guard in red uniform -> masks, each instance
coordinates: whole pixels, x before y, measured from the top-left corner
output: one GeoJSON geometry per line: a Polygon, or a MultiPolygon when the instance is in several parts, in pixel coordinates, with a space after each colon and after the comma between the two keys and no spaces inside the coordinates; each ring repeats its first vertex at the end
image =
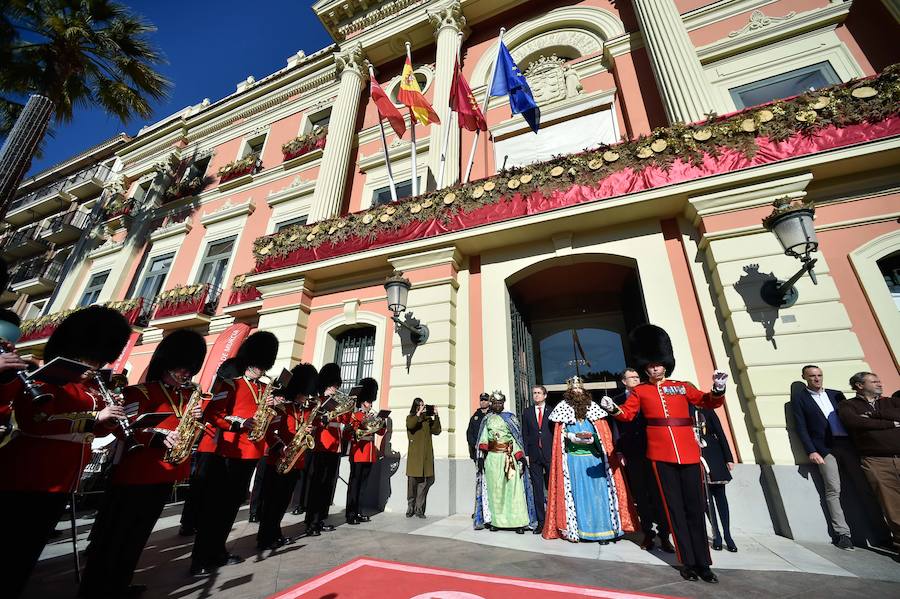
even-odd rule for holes
{"type": "MultiPolygon", "coordinates": [[[[209,459],[206,488],[199,509],[198,529],[195,539],[190,570],[193,575],[209,575],[219,566],[243,563],[243,557],[227,553],[225,544],[240,507],[246,499],[253,470],[265,449],[265,438],[253,443],[246,435],[254,428],[254,418],[258,404],[267,387],[257,380],[274,365],[278,346],[277,338],[271,333],[259,330],[243,342],[236,355],[236,362],[245,369],[243,376],[223,384],[215,393],[204,413],[204,419],[217,428],[216,456],[209,459]]],[[[270,406],[275,404],[273,397],[269,402],[270,406]]]]}
{"type": "MultiPolygon", "coordinates": [[[[345,413],[330,421],[323,415],[316,424],[314,433],[316,443],[310,473],[308,504],[305,519],[307,536],[319,536],[322,531],[333,531],[336,527],[326,522],[333,498],[340,463],[343,429],[350,416],[345,413]]],[[[324,364],[319,373],[317,386],[320,399],[324,400],[334,394],[342,384],[340,368],[336,363],[324,364]]]]}
{"type": "MultiPolygon", "coordinates": [[[[19,597],[47,540],[62,515],[86,465],[90,462],[91,442],[95,435],[107,435],[126,414],[121,406],[106,406],[92,381],[83,379],[60,386],[41,384],[53,397],[45,402],[36,404],[24,391],[21,381],[14,376],[0,385],[0,403],[11,403],[19,432],[0,452],[0,511],[4,516],[4,542],[0,544],[0,562],[4,567],[3,592],[5,597],[19,597]]],[[[130,337],[131,328],[119,312],[105,307],[93,306],[69,315],[55,330],[45,347],[44,358],[47,363],[58,356],[75,360],[97,369],[117,359],[130,337]]]]}
{"type": "Polygon", "coordinates": [[[301,427],[307,434],[312,433],[313,427],[308,424],[313,407],[309,400],[316,397],[316,385],[318,374],[314,366],[310,364],[298,364],[292,371],[292,377],[284,392],[285,402],[281,408],[281,412],[273,421],[267,434],[267,453],[262,485],[262,505],[257,540],[257,549],[276,549],[286,544],[293,542],[291,538],[284,536],[281,529],[281,521],[286,511],[299,476],[303,468],[308,451],[304,451],[287,474],[278,473],[277,466],[286,448],[290,446],[301,427]]]}
{"type": "Polygon", "coordinates": [[[145,589],[144,585],[130,585],[142,551],[176,483],[189,477],[190,461],[172,465],[164,460],[167,449],[179,443],[180,437],[177,429],[182,418],[200,419],[203,413],[198,403],[189,414],[185,413],[194,390],[189,380],[200,371],[206,354],[206,344],[202,335],[190,330],[178,330],[170,334],[158,345],[149,364],[145,384],[126,387],[123,393],[127,412],[138,414],[170,414],[152,428],[134,429],[135,438],[145,447],[123,454],[114,466],[110,486],[94,523],[79,595],[87,599],[132,596],[145,589]]]}
{"type": "Polygon", "coordinates": [[[350,436],[350,471],[346,504],[346,518],[348,524],[353,525],[369,521],[371,517],[361,514],[361,496],[373,466],[377,460],[378,452],[375,443],[375,436],[385,434],[385,426],[381,426],[375,433],[362,434],[364,423],[368,424],[367,417],[375,419],[375,414],[370,413],[378,392],[378,384],[373,378],[363,378],[359,383],[362,389],[357,397],[357,411],[351,414],[350,423],[347,428],[350,436]]]}
{"type": "Polygon", "coordinates": [[[683,564],[681,575],[688,580],[702,579],[707,582],[719,582],[711,568],[711,560],[705,525],[705,500],[699,444],[695,436],[689,409],[690,404],[706,408],[720,407],[723,403],[727,373],[716,371],[713,376],[713,389],[711,393],[702,393],[690,383],[668,379],[675,365],[670,337],[664,330],[654,325],[644,325],[631,332],[630,344],[638,371],[645,373],[649,380],[637,386],[626,401],[619,407],[608,396],[601,399],[600,406],[618,420],[631,421],[640,411],[647,422],[647,457],[650,461],[662,495],[663,502],[679,561],[683,564]]]}

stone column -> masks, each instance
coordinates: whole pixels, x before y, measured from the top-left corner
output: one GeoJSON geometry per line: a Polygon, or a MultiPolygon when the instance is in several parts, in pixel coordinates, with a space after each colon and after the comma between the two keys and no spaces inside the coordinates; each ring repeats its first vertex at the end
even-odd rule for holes
{"type": "Polygon", "coordinates": [[[258,288],[261,292],[263,304],[259,312],[258,329],[270,331],[277,337],[279,344],[275,365],[269,372],[277,374],[281,368],[291,368],[300,362],[306,340],[312,293],[312,282],[303,276],[292,280],[272,283],[260,283],[258,288]],[[291,302],[285,302],[285,296],[290,296],[291,302]]]}
{"type": "Polygon", "coordinates": [[[455,0],[437,10],[428,12],[428,17],[435,29],[437,44],[433,102],[433,106],[441,121],[441,125],[431,125],[430,149],[428,159],[429,170],[436,181],[440,170],[440,162],[441,152],[446,134],[446,127],[451,126],[444,170],[443,183],[436,183],[440,187],[445,187],[456,182],[459,176],[460,148],[460,133],[457,121],[450,123],[449,99],[452,83],[454,62],[456,58],[460,32],[466,33],[466,19],[463,15],[459,0],[455,0]]]}
{"type": "Polygon", "coordinates": [[[350,154],[354,138],[361,91],[367,79],[367,69],[365,63],[365,57],[361,44],[357,45],[346,52],[336,55],[337,75],[339,82],[338,94],[333,106],[329,124],[327,137],[308,221],[315,222],[339,215],[345,191],[350,154]]]}
{"type": "Polygon", "coordinates": [[[654,74],[661,93],[669,121],[689,123],[703,119],[706,114],[716,108],[715,100],[693,45],[673,0],[634,0],[633,4],[650,58],[654,74]]]}

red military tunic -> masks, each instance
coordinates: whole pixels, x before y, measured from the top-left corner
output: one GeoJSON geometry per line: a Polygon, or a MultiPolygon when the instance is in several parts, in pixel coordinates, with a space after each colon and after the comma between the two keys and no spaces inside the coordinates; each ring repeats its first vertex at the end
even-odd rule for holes
{"type": "MultiPolygon", "coordinates": [[[[266,440],[269,449],[266,459],[268,465],[276,466],[284,450],[292,441],[296,435],[300,424],[308,418],[311,410],[305,410],[292,403],[287,403],[282,405],[282,411],[274,419],[267,433],[266,440]],[[271,451],[277,447],[278,451],[271,451]]],[[[292,470],[299,470],[303,468],[306,456],[306,451],[297,459],[292,470]]]]}
{"type": "Polygon", "coordinates": [[[137,403],[137,415],[149,413],[171,413],[153,429],[134,430],[136,440],[145,447],[123,455],[113,471],[112,485],[133,485],[171,483],[190,478],[190,459],[177,466],[163,461],[166,450],[160,439],[154,439],[154,435],[164,435],[177,429],[183,412],[191,397],[191,391],[168,387],[161,382],[152,382],[145,385],[128,386],[123,392],[126,407],[137,403]]]}
{"type": "Polygon", "coordinates": [[[700,449],[693,428],[689,407],[689,403],[705,408],[715,408],[721,406],[724,400],[724,394],[703,393],[690,383],[671,380],[662,380],[659,384],[643,383],[634,388],[625,402],[620,407],[621,413],[614,416],[618,420],[631,421],[640,411],[647,421],[647,458],[656,461],[684,464],[700,463],[700,449]]]}
{"type": "Polygon", "coordinates": [[[356,432],[362,424],[365,417],[366,413],[360,410],[353,413],[350,416],[348,430],[349,428],[351,442],[349,454],[351,463],[373,463],[377,461],[378,453],[375,443],[374,435],[383,435],[385,431],[385,427],[383,427],[373,435],[368,435],[357,440],[356,432]]]}
{"type": "Polygon", "coordinates": [[[264,455],[265,439],[254,442],[249,440],[248,431],[231,432],[233,423],[236,428],[243,420],[254,417],[257,410],[257,401],[265,391],[266,385],[242,377],[233,380],[234,386],[223,385],[219,392],[214,395],[203,417],[220,431],[215,453],[224,457],[248,460],[257,460],[264,455]]]}
{"type": "Polygon", "coordinates": [[[40,404],[35,403],[28,394],[24,393],[22,384],[18,378],[0,387],[1,403],[7,403],[13,397],[13,407],[20,434],[0,450],[0,490],[59,493],[68,493],[75,490],[85,467],[91,460],[91,443],[94,437],[108,434],[113,429],[106,427],[95,428],[96,417],[103,405],[99,398],[89,394],[83,382],[69,383],[60,387],[42,383],[42,388],[53,394],[53,398],[40,404]]]}
{"type": "Polygon", "coordinates": [[[316,443],[315,451],[341,454],[343,429],[344,425],[349,422],[349,414],[344,414],[339,416],[335,419],[324,424],[319,421],[316,425],[314,432],[316,443]]]}
{"type": "MultiPolygon", "coordinates": [[[[205,430],[196,449],[196,453],[215,453],[219,435],[219,429],[208,421],[205,421],[205,430]]],[[[204,400],[202,407],[204,414],[204,419],[208,409],[217,396],[221,399],[225,398],[224,392],[235,387],[235,380],[229,379],[218,379],[211,391],[213,397],[209,400],[204,400]]]]}

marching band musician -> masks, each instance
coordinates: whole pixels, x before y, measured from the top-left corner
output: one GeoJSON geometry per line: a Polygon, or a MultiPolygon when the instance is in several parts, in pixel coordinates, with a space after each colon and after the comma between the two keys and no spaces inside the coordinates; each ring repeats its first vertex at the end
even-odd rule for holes
{"type": "MultiPolygon", "coordinates": [[[[110,433],[125,416],[124,408],[117,405],[106,405],[91,382],[83,378],[60,386],[43,385],[54,397],[43,403],[37,403],[23,393],[22,381],[18,377],[0,386],[0,403],[9,403],[11,398],[20,434],[0,450],[0,511],[7,516],[4,532],[7,540],[0,545],[0,562],[5,568],[4,589],[6,597],[19,597],[47,540],[58,522],[90,459],[92,437],[110,433]]],[[[69,315],[53,332],[44,350],[45,363],[59,356],[80,362],[96,369],[116,360],[124,348],[131,334],[131,327],[119,312],[106,307],[92,306],[69,315]]]]}
{"type": "Polygon", "coordinates": [[[370,522],[370,517],[360,513],[360,499],[373,466],[377,459],[377,449],[375,445],[375,435],[382,435],[386,432],[384,426],[374,433],[357,438],[357,434],[371,410],[378,391],[378,383],[372,378],[364,378],[358,382],[362,388],[357,398],[357,411],[351,414],[349,430],[351,441],[349,456],[350,460],[350,471],[346,504],[346,519],[348,524],[357,525],[361,522],[370,522]]]}
{"type": "MultiPolygon", "coordinates": [[[[130,585],[142,551],[171,493],[174,483],[189,478],[190,460],[175,465],[165,461],[166,450],[181,441],[177,428],[194,390],[189,380],[200,371],[206,354],[206,344],[202,335],[190,330],[178,330],[167,336],[156,348],[147,370],[146,383],[127,387],[123,392],[127,412],[136,405],[138,415],[162,413],[171,414],[153,428],[133,431],[145,448],[124,454],[113,469],[110,487],[95,521],[79,595],[87,599],[132,596],[146,589],[143,585],[130,585]]],[[[189,416],[199,420],[202,415],[201,406],[197,403],[189,416]]]]}
{"type": "MultiPolygon", "coordinates": [[[[309,496],[305,519],[307,536],[320,536],[322,531],[333,531],[336,527],[326,522],[333,497],[339,468],[341,453],[342,431],[348,415],[346,414],[330,421],[323,415],[316,424],[314,433],[316,444],[310,473],[309,496]]],[[[342,384],[340,368],[336,363],[328,363],[323,366],[319,372],[317,387],[320,398],[323,402],[337,391],[342,384]]]]}
{"type": "MultiPolygon", "coordinates": [[[[282,413],[275,417],[268,431],[266,440],[268,446],[265,469],[262,485],[262,504],[257,539],[257,548],[261,550],[278,548],[294,541],[282,534],[281,521],[286,511],[301,471],[304,467],[306,452],[301,455],[287,474],[278,473],[277,466],[286,448],[290,446],[301,426],[308,422],[313,407],[309,400],[316,397],[316,383],[318,374],[314,366],[302,363],[292,368],[292,377],[284,392],[285,401],[282,413]]],[[[305,433],[310,433],[314,430],[310,424],[305,424],[305,433]]]]}
{"type": "MultiPolygon", "coordinates": [[[[200,509],[190,571],[192,575],[207,576],[220,566],[242,563],[244,558],[228,553],[224,545],[241,505],[247,497],[249,482],[257,462],[264,452],[265,440],[250,441],[246,435],[254,428],[254,418],[260,397],[265,393],[266,385],[259,382],[259,378],[274,365],[278,346],[277,338],[271,332],[257,331],[248,337],[237,350],[236,361],[243,369],[243,376],[223,383],[214,390],[213,398],[204,412],[204,419],[218,429],[215,456],[209,459],[207,483],[200,509]]],[[[274,397],[267,402],[270,407],[275,405],[274,397]]]]}

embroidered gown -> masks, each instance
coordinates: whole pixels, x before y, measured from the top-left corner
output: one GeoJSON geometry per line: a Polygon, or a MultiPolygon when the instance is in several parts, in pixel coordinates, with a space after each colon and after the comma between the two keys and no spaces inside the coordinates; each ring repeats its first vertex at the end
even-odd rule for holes
{"type": "Polygon", "coordinates": [[[620,526],[614,525],[614,519],[609,503],[606,498],[610,497],[610,489],[607,466],[599,437],[591,422],[586,420],[578,420],[565,426],[564,445],[576,515],[578,537],[582,540],[592,541],[613,539],[621,534],[620,526]],[[588,440],[578,439],[576,435],[584,432],[590,433],[592,437],[588,440]]]}
{"type": "Polygon", "coordinates": [[[485,521],[498,528],[510,528],[529,527],[530,519],[526,498],[525,481],[521,471],[521,466],[514,457],[522,454],[522,447],[512,435],[508,426],[502,417],[492,413],[487,416],[481,430],[478,442],[480,448],[486,447],[491,441],[513,446],[511,453],[494,451],[485,452],[484,474],[481,478],[482,490],[482,508],[485,521]]]}

